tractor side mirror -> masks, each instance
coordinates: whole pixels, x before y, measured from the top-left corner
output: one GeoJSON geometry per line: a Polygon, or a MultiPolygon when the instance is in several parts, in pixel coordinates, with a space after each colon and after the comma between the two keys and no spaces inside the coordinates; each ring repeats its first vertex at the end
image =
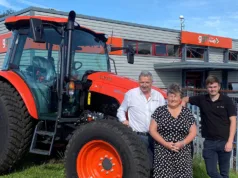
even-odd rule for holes
{"type": "Polygon", "coordinates": [[[133,64],[134,64],[134,56],[135,52],[132,46],[130,45],[128,45],[127,52],[127,59],[128,63],[133,64]]]}
{"type": "Polygon", "coordinates": [[[42,22],[42,20],[34,18],[31,18],[30,21],[30,28],[34,42],[41,43],[45,43],[45,40],[43,38],[44,30],[42,22]]]}

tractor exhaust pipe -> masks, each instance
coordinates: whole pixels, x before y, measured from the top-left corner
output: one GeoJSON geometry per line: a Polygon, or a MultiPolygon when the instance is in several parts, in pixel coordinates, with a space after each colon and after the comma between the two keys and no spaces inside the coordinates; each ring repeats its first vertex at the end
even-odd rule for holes
{"type": "Polygon", "coordinates": [[[66,62],[67,60],[66,67],[66,78],[68,81],[71,73],[71,67],[72,51],[72,43],[73,35],[74,25],[76,14],[74,11],[70,11],[69,15],[68,16],[68,21],[66,29],[68,32],[68,36],[67,34],[68,38],[67,47],[66,62]]]}

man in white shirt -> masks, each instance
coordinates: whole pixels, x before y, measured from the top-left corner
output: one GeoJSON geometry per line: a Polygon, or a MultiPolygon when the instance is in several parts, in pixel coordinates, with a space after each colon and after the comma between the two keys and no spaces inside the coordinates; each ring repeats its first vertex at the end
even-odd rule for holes
{"type": "Polygon", "coordinates": [[[151,165],[152,167],[153,157],[153,145],[152,138],[149,134],[149,127],[151,119],[151,116],[157,107],[161,106],[165,104],[165,100],[162,94],[155,90],[151,88],[153,79],[152,80],[152,75],[151,73],[146,71],[142,71],[139,76],[139,87],[130,90],[126,93],[123,101],[121,105],[118,110],[117,115],[119,121],[128,126],[140,136],[144,142],[146,144],[151,161],[151,165]],[[126,118],[126,114],[128,111],[128,121],[126,118]]]}

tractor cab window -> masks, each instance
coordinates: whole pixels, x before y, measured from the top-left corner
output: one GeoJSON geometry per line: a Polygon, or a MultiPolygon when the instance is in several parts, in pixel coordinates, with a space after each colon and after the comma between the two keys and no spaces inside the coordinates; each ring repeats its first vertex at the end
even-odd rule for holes
{"type": "Polygon", "coordinates": [[[61,38],[60,36],[54,29],[50,28],[46,28],[44,32],[45,38],[47,39],[46,43],[35,43],[32,38],[31,34],[25,35],[19,35],[17,41],[16,39],[17,46],[13,62],[14,65],[18,66],[18,68],[23,75],[26,76],[30,77],[34,80],[39,81],[37,80],[43,81],[41,80],[48,81],[48,82],[54,80],[58,72],[59,50],[59,46],[61,38]]]}
{"type": "Polygon", "coordinates": [[[107,71],[109,70],[108,61],[108,56],[105,49],[106,45],[106,44],[98,39],[93,35],[89,33],[85,32],[81,30],[75,30],[74,33],[73,37],[74,39],[72,45],[73,51],[72,60],[72,64],[71,75],[74,79],[81,80],[83,75],[87,70],[102,71],[107,71]]]}
{"type": "Polygon", "coordinates": [[[47,43],[38,43],[34,42],[30,33],[23,33],[18,35],[15,41],[16,48],[13,61],[11,62],[12,68],[21,76],[31,89],[34,94],[36,100],[38,112],[39,112],[39,116],[46,113],[49,113],[56,110],[57,106],[54,102],[58,100],[52,99],[52,91],[54,91],[56,87],[56,81],[59,70],[59,58],[60,52],[59,52],[61,37],[53,28],[44,28],[44,35],[47,43]]]}

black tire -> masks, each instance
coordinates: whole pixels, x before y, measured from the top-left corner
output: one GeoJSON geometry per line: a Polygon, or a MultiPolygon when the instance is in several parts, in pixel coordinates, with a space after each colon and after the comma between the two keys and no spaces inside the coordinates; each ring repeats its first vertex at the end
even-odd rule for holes
{"type": "Polygon", "coordinates": [[[16,89],[6,82],[0,81],[0,174],[8,173],[14,169],[17,164],[28,150],[29,146],[31,142],[33,130],[33,120],[30,116],[24,103],[16,89]]]}
{"type": "Polygon", "coordinates": [[[69,142],[66,149],[65,156],[65,169],[67,178],[78,178],[76,167],[76,163],[77,157],[82,147],[89,142],[95,140],[101,140],[106,142],[113,146],[114,148],[120,156],[123,167],[123,178],[148,178],[150,174],[148,154],[146,150],[145,146],[142,141],[132,130],[127,127],[116,121],[110,120],[102,120],[98,121],[95,121],[80,127],[81,128],[77,129],[69,142]]]}

